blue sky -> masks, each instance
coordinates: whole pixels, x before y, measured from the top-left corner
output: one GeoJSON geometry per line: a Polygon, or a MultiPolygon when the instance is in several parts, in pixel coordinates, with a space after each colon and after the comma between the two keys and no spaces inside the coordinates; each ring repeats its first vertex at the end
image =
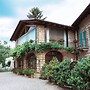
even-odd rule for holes
{"type": "MultiPolygon", "coordinates": [[[[21,8],[26,7],[27,8],[28,7],[38,7],[43,6],[43,3],[45,5],[50,4],[54,4],[62,1],[63,0],[59,1],[61,0],[47,0],[49,1],[45,0],[31,0],[33,1],[29,0],[14,0],[16,1],[10,0],[0,0],[0,17],[5,17],[3,16],[9,17],[13,17],[17,16],[16,9],[20,8],[18,7],[23,7],[21,8]]],[[[28,9],[29,9],[30,8],[28,8],[28,9]]]]}
{"type": "MultiPolygon", "coordinates": [[[[0,41],[7,40],[5,41],[9,41],[9,40],[15,29],[19,21],[19,20],[24,19],[28,19],[27,16],[27,14],[31,8],[35,7],[39,7],[43,12],[44,16],[48,17],[47,18],[46,20],[58,23],[67,25],[71,25],[80,14],[90,2],[90,0],[0,0],[0,41]]],[[[13,43],[9,42],[10,45],[13,46],[13,43]]]]}

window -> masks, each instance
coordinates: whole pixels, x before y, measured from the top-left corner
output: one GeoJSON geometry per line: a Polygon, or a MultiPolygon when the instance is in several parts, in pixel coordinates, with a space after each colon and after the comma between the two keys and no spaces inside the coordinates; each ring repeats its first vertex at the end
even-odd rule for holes
{"type": "Polygon", "coordinates": [[[26,32],[28,33],[26,33],[18,39],[18,45],[20,45],[26,42],[27,41],[33,40],[35,44],[36,36],[36,26],[31,26],[31,27],[27,29],[30,29],[26,32]]]}
{"type": "Polygon", "coordinates": [[[83,48],[87,47],[87,42],[86,35],[86,31],[81,31],[80,34],[80,46],[83,48]]]}

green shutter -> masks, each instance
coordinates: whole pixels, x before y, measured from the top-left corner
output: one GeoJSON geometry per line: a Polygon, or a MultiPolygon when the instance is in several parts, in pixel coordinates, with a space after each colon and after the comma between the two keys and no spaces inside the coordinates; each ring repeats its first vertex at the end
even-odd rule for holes
{"type": "Polygon", "coordinates": [[[82,32],[79,33],[80,39],[80,44],[82,48],[83,45],[82,34],[82,32]]]}
{"type": "Polygon", "coordinates": [[[87,43],[86,38],[86,32],[85,30],[83,34],[85,35],[83,35],[84,39],[84,46],[85,48],[87,44],[86,41],[87,43]]]}

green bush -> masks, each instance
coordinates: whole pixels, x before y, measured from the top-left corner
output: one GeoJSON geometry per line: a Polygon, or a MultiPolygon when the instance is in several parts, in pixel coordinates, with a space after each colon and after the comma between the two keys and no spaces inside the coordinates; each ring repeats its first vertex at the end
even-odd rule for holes
{"type": "Polygon", "coordinates": [[[34,75],[35,71],[34,69],[30,69],[30,71],[29,69],[30,75],[34,75]]]}
{"type": "Polygon", "coordinates": [[[23,70],[23,74],[28,75],[29,74],[29,70],[25,69],[23,70]]]}
{"type": "Polygon", "coordinates": [[[0,72],[8,72],[12,70],[4,69],[0,69],[0,72]]]}
{"type": "Polygon", "coordinates": [[[17,74],[24,75],[24,74],[27,75],[31,75],[35,73],[35,70],[33,69],[20,69],[16,68],[12,70],[14,73],[19,73],[17,74]]]}
{"type": "Polygon", "coordinates": [[[87,58],[83,59],[77,62],[77,63],[71,71],[71,73],[70,77],[67,81],[68,84],[71,85],[72,88],[76,88],[80,90],[86,90],[90,89],[90,58],[87,58]]]}
{"type": "Polygon", "coordinates": [[[42,67],[41,73],[41,77],[42,79],[46,79],[47,78],[45,69],[46,69],[47,64],[45,63],[42,67]]]}
{"type": "Polygon", "coordinates": [[[70,66],[71,62],[71,60],[63,60],[60,64],[55,67],[53,71],[54,72],[53,77],[56,83],[59,84],[65,84],[63,85],[67,84],[67,79],[69,78],[71,70],[70,66]]]}
{"type": "Polygon", "coordinates": [[[53,77],[54,71],[53,71],[55,67],[59,64],[59,62],[56,57],[53,57],[53,58],[46,67],[45,72],[46,70],[46,75],[49,79],[53,79],[53,77]]]}

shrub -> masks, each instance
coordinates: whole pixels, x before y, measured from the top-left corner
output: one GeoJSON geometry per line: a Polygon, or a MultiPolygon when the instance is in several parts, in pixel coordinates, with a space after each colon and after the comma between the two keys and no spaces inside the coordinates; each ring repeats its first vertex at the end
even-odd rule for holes
{"type": "Polygon", "coordinates": [[[28,70],[26,69],[24,69],[23,72],[24,75],[28,75],[28,70]]]}
{"type": "Polygon", "coordinates": [[[46,67],[45,72],[46,70],[46,75],[49,79],[53,79],[53,75],[54,73],[53,69],[59,64],[59,62],[56,57],[53,57],[53,58],[46,67]]]}
{"type": "Polygon", "coordinates": [[[59,65],[58,64],[56,68],[55,66],[53,73],[54,71],[53,77],[56,83],[59,84],[67,84],[67,79],[68,79],[70,75],[71,67],[70,69],[71,60],[63,60],[59,65]]]}
{"type": "Polygon", "coordinates": [[[29,69],[30,75],[34,75],[35,71],[34,69],[30,69],[30,71],[29,69]]]}
{"type": "Polygon", "coordinates": [[[0,68],[0,72],[9,72],[11,70],[0,68]]]}
{"type": "Polygon", "coordinates": [[[70,77],[67,81],[68,84],[71,85],[72,88],[76,88],[80,90],[86,90],[90,89],[90,78],[89,80],[90,76],[90,58],[85,58],[87,59],[83,59],[77,62],[77,63],[71,71],[71,73],[70,77]]]}
{"type": "Polygon", "coordinates": [[[45,63],[42,67],[41,73],[41,77],[42,79],[46,79],[47,78],[45,69],[46,69],[47,64],[45,63]]]}

